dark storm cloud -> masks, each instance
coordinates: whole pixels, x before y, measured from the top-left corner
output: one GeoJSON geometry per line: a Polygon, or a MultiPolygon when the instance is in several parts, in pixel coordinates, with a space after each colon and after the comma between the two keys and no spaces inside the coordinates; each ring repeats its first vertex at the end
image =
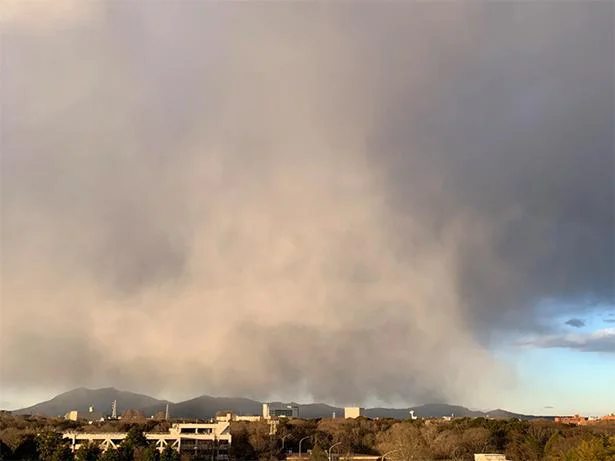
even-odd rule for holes
{"type": "Polygon", "coordinates": [[[244,393],[256,397],[305,395],[342,402],[374,398],[410,402],[452,399],[489,399],[493,390],[478,387],[467,369],[481,369],[495,388],[509,378],[489,352],[491,339],[529,332],[550,333],[535,345],[597,351],[612,348],[612,337],[555,337],[553,317],[583,317],[598,304],[614,304],[614,5],[609,3],[485,4],[256,4],[99,2],[82,6],[64,1],[52,16],[16,6],[4,23],[2,104],[3,306],[6,314],[0,346],[5,356],[2,382],[11,388],[59,385],[117,385],[145,391],[244,393]],[[61,373],[48,365],[53,354],[69,354],[61,373]]]}
{"type": "Polygon", "coordinates": [[[572,318],[565,322],[565,324],[571,326],[575,328],[580,328],[586,325],[584,320],[576,318],[572,318]]]}

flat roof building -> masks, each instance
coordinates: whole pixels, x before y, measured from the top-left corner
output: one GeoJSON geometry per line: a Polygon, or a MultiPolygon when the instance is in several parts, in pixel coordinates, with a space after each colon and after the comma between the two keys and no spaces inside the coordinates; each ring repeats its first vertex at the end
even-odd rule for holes
{"type": "MultiPolygon", "coordinates": [[[[173,424],[167,433],[144,433],[146,439],[154,442],[157,449],[161,452],[165,447],[170,446],[180,452],[211,454],[211,460],[214,456],[221,460],[228,459],[227,451],[232,439],[229,422],[220,422],[216,423],[185,423],[173,424]]],[[[70,440],[72,450],[76,452],[83,443],[89,442],[98,444],[102,451],[112,448],[117,448],[126,437],[128,432],[93,433],[65,432],[62,437],[70,440]]]]}
{"type": "Polygon", "coordinates": [[[344,410],[344,418],[349,419],[361,417],[365,415],[365,411],[364,408],[358,407],[345,407],[344,410]]]}
{"type": "Polygon", "coordinates": [[[277,418],[283,417],[294,418],[298,417],[298,405],[293,405],[275,404],[263,403],[262,409],[263,407],[262,415],[264,419],[277,418]]]}

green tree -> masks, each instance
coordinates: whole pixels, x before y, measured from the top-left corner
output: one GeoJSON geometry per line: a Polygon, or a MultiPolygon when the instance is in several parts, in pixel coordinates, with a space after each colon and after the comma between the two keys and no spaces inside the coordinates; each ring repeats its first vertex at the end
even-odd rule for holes
{"type": "Polygon", "coordinates": [[[135,454],[134,459],[137,461],[159,461],[160,457],[159,451],[152,445],[148,445],[148,446],[135,449],[135,454]]]}
{"type": "Polygon", "coordinates": [[[133,448],[148,447],[148,441],[143,432],[138,426],[134,426],[129,429],[125,439],[122,441],[122,445],[133,448]]]}
{"type": "Polygon", "coordinates": [[[249,426],[249,435],[248,439],[258,459],[272,459],[276,453],[276,440],[271,436],[269,426],[267,422],[257,422],[249,426]]]}
{"type": "Polygon", "coordinates": [[[89,443],[83,443],[80,447],[75,453],[75,457],[76,461],[97,461],[101,456],[101,452],[100,448],[96,445],[89,443]]]}
{"type": "Polygon", "coordinates": [[[119,450],[115,448],[108,448],[107,450],[103,452],[99,459],[101,460],[99,461],[122,461],[122,456],[119,450]]]}
{"type": "Polygon", "coordinates": [[[74,461],[74,455],[70,447],[65,444],[62,444],[56,448],[51,457],[51,461],[74,461]]]}
{"type": "Polygon", "coordinates": [[[20,438],[13,452],[13,459],[24,461],[37,461],[43,458],[39,456],[38,450],[38,446],[37,441],[35,435],[28,434],[20,438]]]}
{"type": "Polygon", "coordinates": [[[179,461],[180,459],[179,453],[178,453],[176,449],[172,448],[169,444],[162,451],[160,457],[160,461],[179,461]]]}
{"type": "Polygon", "coordinates": [[[574,461],[610,461],[608,452],[601,438],[595,437],[589,440],[583,440],[567,454],[567,460],[574,461]]]}
{"type": "Polygon", "coordinates": [[[46,431],[39,434],[36,439],[39,456],[42,461],[51,461],[54,456],[56,450],[60,449],[64,443],[63,437],[60,433],[53,431],[46,431]]]}
{"type": "Polygon", "coordinates": [[[310,460],[313,461],[327,461],[328,457],[327,454],[323,448],[318,444],[316,444],[312,450],[310,456],[310,460]]]}
{"type": "Polygon", "coordinates": [[[9,445],[4,442],[4,441],[0,440],[0,461],[4,461],[12,459],[12,451],[9,445]]]}

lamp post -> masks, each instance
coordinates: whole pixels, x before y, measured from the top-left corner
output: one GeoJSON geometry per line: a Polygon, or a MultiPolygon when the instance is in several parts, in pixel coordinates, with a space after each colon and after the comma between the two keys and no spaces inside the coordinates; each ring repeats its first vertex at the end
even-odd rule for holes
{"type": "Polygon", "coordinates": [[[394,450],[392,450],[386,453],[381,457],[381,461],[385,461],[386,456],[387,456],[393,453],[401,451],[398,449],[394,450]]]}
{"type": "Polygon", "coordinates": [[[299,458],[301,458],[302,454],[302,442],[305,440],[310,438],[310,436],[305,436],[307,437],[303,437],[299,442],[299,458]]]}
{"type": "Polygon", "coordinates": [[[284,452],[285,443],[285,439],[291,435],[289,434],[284,435],[281,439],[282,441],[282,452],[284,452]]]}
{"type": "Polygon", "coordinates": [[[330,447],[328,451],[328,460],[331,461],[331,452],[333,448],[337,446],[342,444],[342,442],[337,442],[330,447]]]}

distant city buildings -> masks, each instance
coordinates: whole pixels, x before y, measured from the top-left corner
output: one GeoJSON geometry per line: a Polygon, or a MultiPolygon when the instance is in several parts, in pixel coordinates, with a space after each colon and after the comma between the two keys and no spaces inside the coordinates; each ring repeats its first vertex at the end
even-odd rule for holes
{"type": "Polygon", "coordinates": [[[610,414],[605,416],[599,417],[588,417],[577,415],[571,416],[559,416],[554,419],[555,423],[564,424],[568,424],[580,426],[596,424],[604,423],[609,422],[615,422],[615,414],[610,414]]]}
{"type": "Polygon", "coordinates": [[[94,409],[91,405],[87,413],[80,412],[76,410],[72,410],[64,415],[64,419],[72,421],[82,420],[86,420],[90,423],[98,421],[103,421],[105,418],[103,414],[99,412],[94,411],[94,409]]]}

